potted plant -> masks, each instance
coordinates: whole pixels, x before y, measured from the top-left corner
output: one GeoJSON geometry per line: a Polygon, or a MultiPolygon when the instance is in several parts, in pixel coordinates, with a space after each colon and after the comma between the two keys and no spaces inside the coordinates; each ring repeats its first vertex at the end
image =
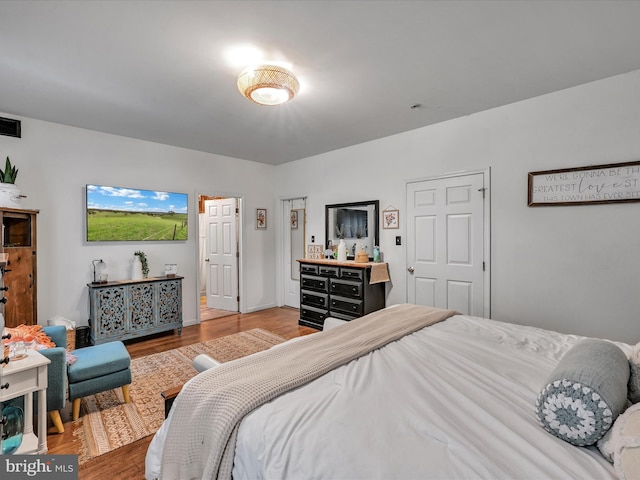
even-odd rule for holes
{"type": "Polygon", "coordinates": [[[12,207],[16,208],[20,206],[21,198],[20,190],[15,185],[15,181],[19,169],[12,165],[8,156],[7,156],[4,170],[0,170],[0,207],[12,207]]]}
{"type": "Polygon", "coordinates": [[[144,278],[148,278],[149,271],[148,262],[147,258],[145,253],[141,251],[136,251],[133,255],[137,256],[141,264],[142,273],[144,278]]]}

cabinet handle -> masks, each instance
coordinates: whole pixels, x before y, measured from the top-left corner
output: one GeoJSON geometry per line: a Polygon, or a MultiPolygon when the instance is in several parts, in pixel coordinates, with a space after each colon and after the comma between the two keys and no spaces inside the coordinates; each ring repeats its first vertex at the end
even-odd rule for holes
{"type": "Polygon", "coordinates": [[[9,383],[9,382],[5,383],[4,385],[0,385],[0,389],[8,389],[10,384],[9,383]]]}
{"type": "Polygon", "coordinates": [[[357,292],[357,288],[355,287],[353,287],[352,290],[353,292],[357,292]]]}
{"type": "Polygon", "coordinates": [[[357,306],[353,305],[355,306],[352,306],[352,310],[355,311],[357,310],[357,306]]]}

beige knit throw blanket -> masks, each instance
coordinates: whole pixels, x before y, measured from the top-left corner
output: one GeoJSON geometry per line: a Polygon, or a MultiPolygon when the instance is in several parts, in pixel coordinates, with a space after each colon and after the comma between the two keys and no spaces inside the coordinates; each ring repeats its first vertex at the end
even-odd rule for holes
{"type": "Polygon", "coordinates": [[[346,325],[308,336],[296,341],[233,361],[201,373],[187,383],[175,401],[162,456],[161,480],[215,479],[231,479],[238,426],[244,416],[261,405],[284,393],[307,383],[340,366],[417,330],[448,318],[458,312],[406,304],[378,311],[350,322],[346,325]]]}

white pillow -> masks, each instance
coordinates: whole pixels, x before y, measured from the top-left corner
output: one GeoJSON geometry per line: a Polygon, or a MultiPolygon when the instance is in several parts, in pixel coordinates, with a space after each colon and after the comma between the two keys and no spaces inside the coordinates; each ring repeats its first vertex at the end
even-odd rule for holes
{"type": "Polygon", "coordinates": [[[612,428],[611,441],[613,453],[614,467],[620,480],[640,480],[640,402],[627,409],[615,422],[612,428]]]}

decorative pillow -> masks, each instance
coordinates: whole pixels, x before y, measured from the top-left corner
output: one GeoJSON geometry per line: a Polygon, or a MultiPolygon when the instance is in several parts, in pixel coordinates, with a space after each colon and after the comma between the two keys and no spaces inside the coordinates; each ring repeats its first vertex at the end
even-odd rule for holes
{"type": "Polygon", "coordinates": [[[640,480],[640,404],[635,404],[624,412],[615,422],[612,429],[611,441],[613,448],[613,461],[616,472],[620,480],[640,480]]]}
{"type": "Polygon", "coordinates": [[[629,378],[629,362],[624,352],[611,342],[595,339],[587,339],[578,343],[565,354],[551,374],[536,401],[536,415],[539,423],[545,430],[561,439],[578,446],[585,446],[594,444],[610,429],[618,415],[623,411],[627,400],[627,385],[629,378]]]}
{"type": "Polygon", "coordinates": [[[635,346],[629,359],[630,372],[630,376],[628,384],[628,398],[630,402],[634,404],[640,402],[640,343],[635,346]]]}

